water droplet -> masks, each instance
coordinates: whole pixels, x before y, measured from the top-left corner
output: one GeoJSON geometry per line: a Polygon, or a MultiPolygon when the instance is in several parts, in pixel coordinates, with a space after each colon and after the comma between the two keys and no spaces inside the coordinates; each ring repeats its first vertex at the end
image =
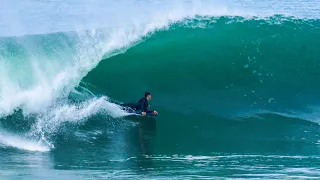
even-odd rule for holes
{"type": "Polygon", "coordinates": [[[271,98],[267,101],[270,103],[272,103],[270,102],[274,100],[274,98],[271,98]]]}

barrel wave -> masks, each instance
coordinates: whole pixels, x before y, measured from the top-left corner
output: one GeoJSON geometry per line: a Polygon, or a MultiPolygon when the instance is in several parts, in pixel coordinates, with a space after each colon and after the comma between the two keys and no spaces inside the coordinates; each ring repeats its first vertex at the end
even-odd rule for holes
{"type": "Polygon", "coordinates": [[[82,80],[94,85],[100,89],[102,93],[121,101],[129,101],[140,96],[144,91],[151,90],[155,95],[154,103],[161,108],[186,113],[195,111],[200,114],[204,112],[215,115],[246,115],[250,113],[257,113],[266,111],[277,112],[306,112],[317,106],[319,86],[315,83],[319,76],[319,68],[317,44],[319,37],[319,20],[303,20],[274,16],[267,19],[246,19],[239,17],[200,17],[196,19],[190,19],[171,25],[169,29],[158,31],[144,41],[133,47],[124,53],[105,59],[82,80]]]}
{"type": "MultiPolygon", "coordinates": [[[[79,163],[78,155],[90,159],[90,155],[84,155],[82,150],[90,151],[94,146],[99,154],[108,153],[121,162],[132,163],[130,157],[135,157],[142,153],[155,161],[171,163],[164,158],[168,156],[177,163],[196,160],[201,164],[202,160],[210,164],[216,161],[211,157],[218,153],[236,154],[240,153],[257,154],[261,161],[268,162],[264,158],[279,159],[278,155],[301,155],[300,161],[308,161],[310,157],[319,153],[319,142],[320,86],[317,82],[320,77],[319,45],[320,33],[320,20],[275,15],[266,17],[255,17],[198,15],[190,17],[181,17],[168,21],[150,25],[136,25],[80,31],[60,32],[46,34],[0,37],[0,152],[11,148],[26,151],[52,151],[56,169],[66,169],[79,163]],[[152,96],[151,106],[161,114],[154,119],[128,116],[115,102],[128,102],[137,101],[145,91],[150,91],[152,96]],[[141,134],[146,138],[153,138],[154,145],[141,144],[145,139],[141,140],[141,134]],[[125,160],[117,159],[119,148],[124,148],[125,160]],[[139,125],[139,133],[129,129],[139,125]],[[70,154],[69,160],[63,159],[66,152],[70,154]],[[115,139],[120,139],[124,145],[117,144],[115,139]],[[133,145],[139,140],[139,146],[133,145]],[[157,130],[157,136],[153,134],[157,130]]],[[[108,160],[100,162],[96,161],[79,165],[78,169],[87,169],[96,168],[102,170],[109,167],[108,160]]],[[[138,166],[150,166],[137,161],[138,166]]],[[[318,167],[310,164],[310,169],[318,167]]],[[[229,158],[219,154],[220,158],[229,158]]],[[[314,176],[315,172],[306,175],[314,176]]],[[[230,156],[231,160],[237,156],[230,156]]]]}

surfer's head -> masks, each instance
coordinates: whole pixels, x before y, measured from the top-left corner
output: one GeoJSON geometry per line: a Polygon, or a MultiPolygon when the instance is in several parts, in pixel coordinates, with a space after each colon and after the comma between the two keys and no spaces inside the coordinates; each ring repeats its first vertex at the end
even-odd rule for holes
{"type": "Polygon", "coordinates": [[[151,93],[149,92],[145,92],[145,96],[149,102],[150,98],[151,100],[151,93]]]}

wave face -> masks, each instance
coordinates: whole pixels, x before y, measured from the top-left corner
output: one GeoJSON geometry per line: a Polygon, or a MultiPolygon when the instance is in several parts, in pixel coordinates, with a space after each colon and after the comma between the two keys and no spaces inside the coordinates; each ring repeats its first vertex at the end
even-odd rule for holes
{"type": "MultiPolygon", "coordinates": [[[[200,158],[201,164],[190,164],[201,167],[216,162],[216,158],[226,159],[221,164],[228,164],[230,169],[237,168],[234,158],[246,153],[239,161],[239,166],[252,167],[252,157],[257,157],[266,170],[259,177],[271,177],[274,165],[267,160],[271,157],[285,169],[279,169],[274,177],[283,177],[285,173],[293,177],[300,172],[307,177],[317,175],[318,165],[310,162],[317,161],[319,150],[320,86],[317,82],[320,77],[319,68],[320,13],[317,1],[306,2],[250,1],[241,2],[225,1],[182,1],[164,1],[88,2],[84,1],[46,2],[31,1],[16,8],[12,1],[6,1],[0,8],[0,152],[21,152],[18,159],[30,159],[28,151],[37,151],[51,153],[48,162],[53,161],[53,169],[92,169],[121,171],[126,166],[131,167],[134,172],[119,172],[124,177],[134,177],[137,169],[151,170],[152,163],[164,162],[170,164],[175,161],[178,165],[172,170],[172,175],[184,168],[196,170],[187,163],[200,158]],[[161,114],[154,120],[138,121],[121,110],[114,102],[129,102],[138,100],[145,91],[151,91],[153,96],[151,104],[161,114]],[[18,14],[20,8],[25,9],[25,15],[18,14]],[[304,163],[292,163],[293,159],[299,159],[304,163]],[[55,14],[57,8],[65,10],[55,14]]],[[[241,171],[256,173],[259,169],[246,170],[242,167],[241,171]]],[[[3,157],[2,162],[12,161],[3,157]]],[[[107,177],[113,177],[112,173],[108,172],[107,177]]],[[[231,177],[225,173],[222,177],[231,177]]]]}
{"type": "Polygon", "coordinates": [[[245,19],[241,17],[201,17],[194,19],[188,19],[172,25],[169,29],[158,32],[142,43],[128,50],[125,54],[121,54],[105,60],[100,63],[98,67],[91,71],[85,79],[85,81],[95,85],[104,90],[104,92],[124,101],[140,95],[148,89],[155,94],[155,103],[162,107],[187,113],[193,111],[217,114],[223,113],[228,114],[267,111],[291,112],[307,110],[311,106],[316,106],[319,101],[318,93],[320,86],[315,83],[320,76],[317,45],[320,37],[319,30],[319,20],[303,20],[273,16],[265,19],[245,19]]]}

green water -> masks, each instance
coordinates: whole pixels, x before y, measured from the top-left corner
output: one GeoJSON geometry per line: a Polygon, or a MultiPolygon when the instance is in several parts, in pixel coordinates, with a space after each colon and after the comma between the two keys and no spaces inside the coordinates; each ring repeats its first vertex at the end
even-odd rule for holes
{"type": "Polygon", "coordinates": [[[85,77],[84,81],[89,82],[99,88],[105,93],[118,100],[125,101],[136,100],[146,90],[153,91],[156,104],[168,109],[168,100],[175,105],[173,109],[178,111],[187,108],[202,111],[218,113],[213,109],[226,110],[243,110],[272,109],[281,110],[293,108],[302,108],[317,102],[319,87],[316,82],[319,75],[319,54],[317,46],[319,37],[319,21],[315,20],[306,21],[277,17],[273,17],[267,20],[244,20],[240,18],[232,18],[222,17],[199,21],[191,20],[192,25],[177,24],[168,31],[159,32],[144,42],[130,49],[124,54],[103,60],[98,66],[85,77]],[[199,24],[206,28],[190,28],[199,24]]]}

